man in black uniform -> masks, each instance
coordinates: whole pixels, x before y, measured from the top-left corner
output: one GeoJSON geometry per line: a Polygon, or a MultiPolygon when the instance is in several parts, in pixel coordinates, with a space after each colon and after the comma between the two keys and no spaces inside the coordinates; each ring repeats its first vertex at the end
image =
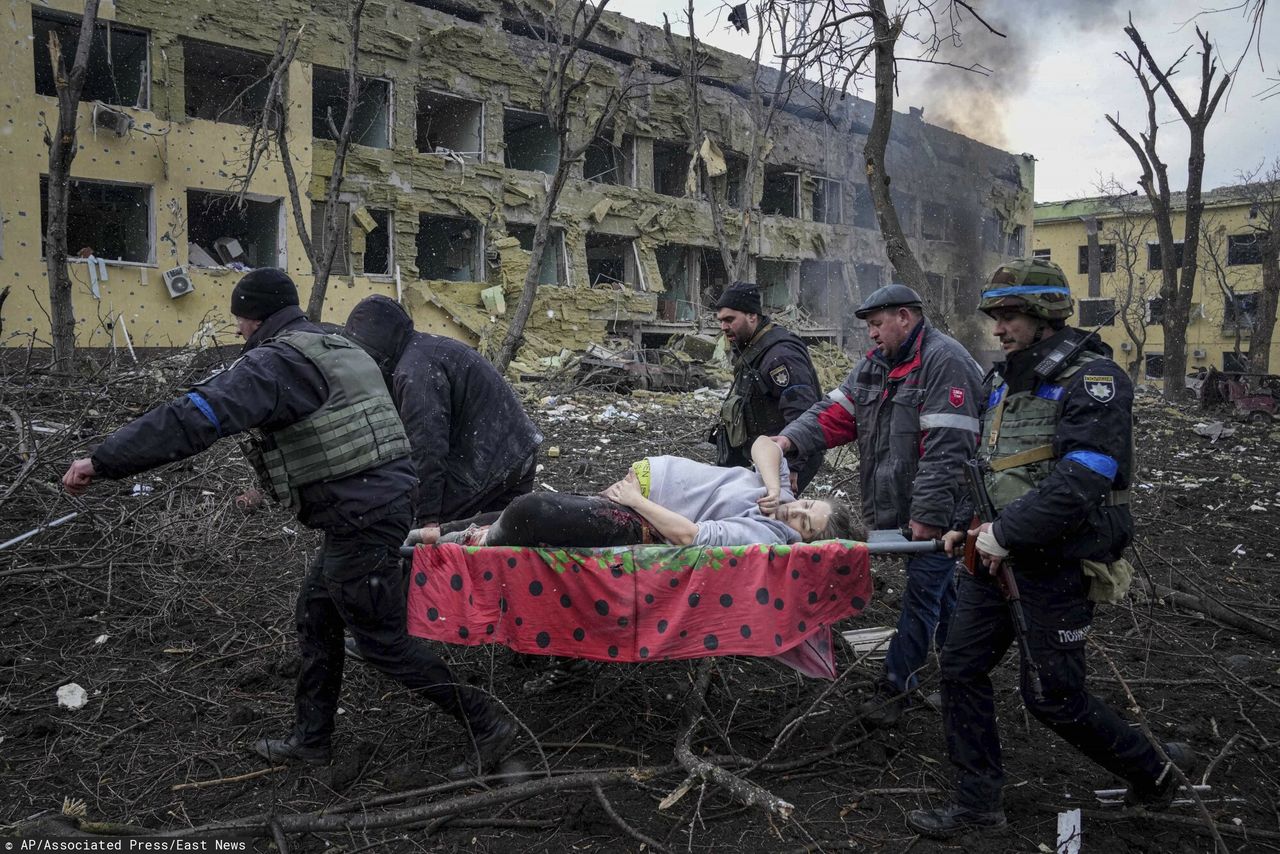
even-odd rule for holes
{"type": "MultiPolygon", "coordinates": [[[[1017,260],[997,269],[978,306],[995,320],[994,332],[1008,358],[987,375],[987,403],[977,450],[985,484],[998,516],[970,531],[987,571],[1009,561],[1020,591],[1030,653],[1043,687],[1037,696],[1026,659],[1021,662],[1021,689],[1027,710],[1095,762],[1129,782],[1128,802],[1157,807],[1169,804],[1177,780],[1152,742],[1085,689],[1085,645],[1093,614],[1089,573],[1116,566],[1133,535],[1128,503],[1132,455],[1132,387],[1126,372],[1110,359],[1110,349],[1094,335],[1064,325],[1074,308],[1065,276],[1058,266],[1041,260],[1017,260]]],[[[957,606],[941,657],[943,722],[955,783],[953,801],[940,808],[911,811],[907,823],[919,833],[940,837],[1006,825],[1000,796],[1004,780],[990,674],[1016,637],[1006,601],[991,575],[980,567],[976,575],[960,574],[957,606]]],[[[1186,744],[1164,744],[1163,753],[1181,767],[1195,759],[1186,744]]],[[[953,531],[946,537],[953,548],[964,535],[953,531]]]]}
{"type": "Polygon", "coordinates": [[[412,541],[436,542],[440,524],[504,509],[515,497],[532,492],[537,450],[543,438],[525,413],[515,393],[495,368],[474,349],[451,338],[414,331],[412,319],[397,302],[379,294],[364,299],[354,307],[343,332],[378,363],[407,432],[419,484],[412,541]]]}
{"type": "MultiPolygon", "coordinates": [[[[405,433],[376,365],[362,350],[339,336],[325,334],[300,311],[295,285],[281,269],[258,269],[243,277],[233,290],[231,308],[239,334],[247,339],[242,356],[231,366],[170,403],[158,407],[114,432],[87,458],[73,461],[62,481],[71,495],[83,494],[97,477],[118,479],[197,454],[223,437],[253,431],[245,448],[269,495],[296,511],[301,523],[324,531],[324,541],[301,588],[296,610],[301,662],[296,692],[296,717],[292,734],[282,739],[263,738],[253,749],[271,761],[327,762],[342,678],[344,624],[370,664],[406,687],[418,691],[461,722],[470,735],[482,774],[498,762],[515,735],[514,726],[476,689],[458,684],[445,664],[420,640],[407,637],[406,596],[399,549],[410,526],[415,478],[405,433]]],[[[452,770],[457,776],[469,771],[465,765],[452,770]]]]}
{"type": "MultiPolygon", "coordinates": [[[[797,336],[771,321],[762,311],[762,302],[758,285],[746,282],[734,282],[722,295],[717,304],[717,319],[734,352],[734,380],[721,411],[715,434],[717,449],[716,464],[720,466],[750,466],[750,448],[756,437],[777,435],[788,424],[807,411],[821,396],[820,384],[805,343],[797,336]]],[[[818,450],[805,457],[796,459],[791,469],[796,478],[795,494],[799,494],[814,477],[823,460],[823,450],[818,450]]]]}

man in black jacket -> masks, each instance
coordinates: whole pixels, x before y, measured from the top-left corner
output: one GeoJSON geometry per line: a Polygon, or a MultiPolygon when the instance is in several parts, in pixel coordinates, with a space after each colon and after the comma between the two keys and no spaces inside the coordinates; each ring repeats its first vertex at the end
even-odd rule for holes
{"type": "MultiPolygon", "coordinates": [[[[717,304],[717,319],[734,352],[734,380],[725,401],[715,433],[717,449],[716,466],[751,466],[750,448],[757,437],[778,435],[784,427],[806,412],[821,396],[820,384],[806,345],[800,338],[772,321],[763,312],[761,296],[757,284],[735,281],[722,295],[717,304]]],[[[819,449],[804,457],[796,459],[791,468],[796,480],[794,493],[798,495],[813,478],[823,459],[823,450],[819,449]]]]}
{"type": "Polygon", "coordinates": [[[369,297],[355,305],[343,333],[377,361],[407,431],[419,484],[413,540],[435,542],[442,523],[503,510],[515,497],[532,492],[536,453],[543,438],[523,410],[513,390],[491,364],[472,348],[451,338],[414,331],[412,319],[397,302],[381,295],[369,297]]]}
{"type": "Polygon", "coordinates": [[[171,403],[161,405],[111,434],[89,457],[72,462],[62,482],[71,495],[83,494],[97,477],[119,479],[198,454],[223,437],[252,431],[246,450],[268,494],[295,510],[301,523],[324,531],[324,541],[301,588],[296,611],[302,661],[297,684],[295,725],[289,737],[258,740],[253,749],[269,761],[327,762],[342,678],[344,625],[351,631],[367,662],[408,688],[419,692],[457,718],[470,733],[482,774],[498,762],[515,735],[513,723],[499,715],[483,693],[459,683],[424,641],[407,637],[406,596],[399,549],[410,526],[415,479],[407,439],[375,365],[362,351],[339,336],[325,334],[302,314],[294,282],[280,269],[258,269],[243,277],[233,291],[231,309],[240,335],[248,339],[240,359],[171,403]]]}

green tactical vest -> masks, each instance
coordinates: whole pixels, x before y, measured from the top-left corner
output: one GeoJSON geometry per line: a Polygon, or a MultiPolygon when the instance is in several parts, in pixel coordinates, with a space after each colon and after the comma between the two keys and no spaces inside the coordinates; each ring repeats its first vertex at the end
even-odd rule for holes
{"type": "Polygon", "coordinates": [[[267,493],[290,509],[299,505],[299,489],[310,484],[340,479],[409,455],[410,447],[402,423],[377,364],[364,351],[341,336],[308,332],[289,332],[272,339],[298,351],[320,371],[330,392],[327,400],[317,410],[299,422],[269,433],[253,432],[253,438],[245,450],[267,493]]]}
{"type": "MultiPolygon", "coordinates": [[[[1084,367],[1102,356],[1093,352],[1080,351],[1054,376],[1052,382],[1042,381],[1033,389],[1004,397],[1008,389],[998,372],[992,379],[992,391],[984,418],[982,440],[977,455],[990,466],[984,476],[988,491],[998,512],[1043,482],[1053,470],[1057,463],[1052,444],[1060,418],[1066,383],[1084,367]]],[[[1125,490],[1111,492],[1110,504],[1127,503],[1129,493],[1125,490]]]]}

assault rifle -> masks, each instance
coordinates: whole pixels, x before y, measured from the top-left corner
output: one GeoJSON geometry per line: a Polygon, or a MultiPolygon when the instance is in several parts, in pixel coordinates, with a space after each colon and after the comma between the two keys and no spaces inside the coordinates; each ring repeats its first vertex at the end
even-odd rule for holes
{"type": "MultiPolygon", "coordinates": [[[[1028,682],[1033,697],[1038,700],[1044,698],[1038,668],[1032,656],[1027,636],[1028,630],[1017,584],[1008,560],[1002,560],[994,574],[1007,603],[1019,649],[1028,674],[1028,682]]],[[[984,478],[984,463],[977,460],[970,460],[965,462],[965,476],[974,501],[975,516],[969,527],[974,530],[982,523],[993,522],[997,515],[994,504],[987,490],[984,478]]],[[[976,546],[976,534],[966,537],[963,563],[971,574],[977,575],[984,570],[976,546]]]]}

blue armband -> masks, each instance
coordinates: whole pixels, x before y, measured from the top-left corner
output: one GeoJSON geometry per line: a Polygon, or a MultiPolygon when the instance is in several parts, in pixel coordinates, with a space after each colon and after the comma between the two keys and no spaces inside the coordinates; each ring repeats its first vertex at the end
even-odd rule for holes
{"type": "Polygon", "coordinates": [[[219,436],[223,436],[219,420],[208,401],[198,393],[193,391],[187,393],[187,397],[198,410],[211,422],[219,436]]]}
{"type": "Polygon", "coordinates": [[[1077,450],[1067,453],[1063,459],[1075,461],[1112,482],[1118,471],[1118,464],[1116,460],[1108,455],[1092,451],[1077,450]]]}

